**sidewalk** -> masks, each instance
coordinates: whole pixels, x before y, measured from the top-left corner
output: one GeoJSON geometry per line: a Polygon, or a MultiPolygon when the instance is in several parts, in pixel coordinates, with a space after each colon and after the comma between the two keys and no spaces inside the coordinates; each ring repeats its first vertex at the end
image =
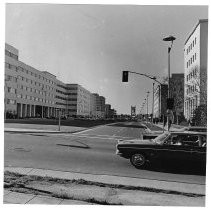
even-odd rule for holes
{"type": "MultiPolygon", "coordinates": [[[[182,129],[183,128],[185,128],[185,126],[175,125],[177,124],[172,124],[170,128],[170,131],[178,131],[182,129]]],[[[153,125],[158,127],[162,129],[163,129],[163,123],[159,123],[157,124],[153,124],[153,125]]],[[[164,128],[164,130],[167,130],[167,124],[164,128]]]]}
{"type": "MultiPolygon", "coordinates": [[[[61,199],[53,197],[12,192],[6,189],[4,195],[4,203],[22,203],[29,204],[33,203],[42,204],[91,204],[84,201],[100,200],[106,199],[106,202],[116,204],[121,203],[121,205],[152,205],[195,206],[205,206],[205,185],[198,184],[182,183],[166,181],[142,179],[136,178],[124,177],[105,175],[98,175],[77,173],[29,168],[4,167],[4,170],[7,171],[25,175],[32,175],[44,177],[50,177],[65,180],[77,180],[83,183],[79,188],[77,186],[69,187],[60,187],[60,192],[62,190],[76,199],[72,200],[69,200],[62,198],[61,199]],[[91,183],[90,185],[86,185],[87,182],[91,183]]],[[[52,190],[52,186],[48,189],[52,190]]]]}
{"type": "Polygon", "coordinates": [[[32,124],[28,124],[10,123],[5,123],[4,126],[4,131],[7,132],[18,132],[23,133],[21,132],[29,133],[27,132],[40,133],[72,133],[80,131],[82,131],[88,129],[83,127],[67,126],[60,126],[60,132],[58,125],[46,125],[32,124]]]}
{"type": "Polygon", "coordinates": [[[62,205],[89,205],[92,203],[77,200],[61,199],[48,196],[44,196],[40,195],[29,194],[14,192],[4,189],[4,198],[3,203],[6,204],[43,204],[62,205]]]}

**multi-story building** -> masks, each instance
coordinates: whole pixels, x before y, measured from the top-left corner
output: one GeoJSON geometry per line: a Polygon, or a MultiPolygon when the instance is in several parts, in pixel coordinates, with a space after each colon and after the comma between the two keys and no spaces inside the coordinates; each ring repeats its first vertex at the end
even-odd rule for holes
{"type": "Polygon", "coordinates": [[[199,105],[206,104],[207,98],[207,63],[208,29],[208,19],[200,19],[189,35],[185,42],[184,51],[184,115],[187,120],[191,120],[193,116],[193,112],[199,105]]]}
{"type": "Polygon", "coordinates": [[[153,118],[163,119],[163,115],[167,114],[166,113],[167,104],[166,102],[168,94],[168,85],[164,84],[160,85],[160,84],[155,88],[154,93],[154,105],[153,114],[153,118]]]}
{"type": "Polygon", "coordinates": [[[178,121],[180,117],[183,117],[184,109],[184,73],[173,73],[170,79],[170,94],[171,98],[174,98],[174,106],[173,111],[175,118],[175,122],[176,120],[178,121]]]}
{"type": "Polygon", "coordinates": [[[94,93],[93,93],[91,97],[91,116],[97,118],[104,118],[105,116],[105,97],[101,96],[98,95],[100,94],[94,93]]]}
{"type": "Polygon", "coordinates": [[[114,118],[116,115],[116,110],[111,108],[111,105],[109,104],[105,104],[105,118],[114,118]]]}
{"type": "Polygon", "coordinates": [[[11,46],[7,44],[5,46],[5,112],[13,114],[20,118],[25,117],[44,117],[44,115],[48,116],[52,115],[56,116],[56,109],[58,108],[55,102],[56,89],[55,76],[45,71],[39,71],[28,65],[18,60],[18,50],[11,46]]]}
{"type": "Polygon", "coordinates": [[[67,93],[68,99],[67,97],[68,105],[67,103],[68,111],[68,115],[71,116],[90,116],[90,111],[91,111],[90,107],[91,93],[80,85],[78,84],[68,84],[66,85],[67,89],[67,93]]]}
{"type": "Polygon", "coordinates": [[[79,84],[66,84],[56,78],[56,76],[46,71],[40,71],[18,60],[19,53],[17,49],[5,43],[5,113],[12,115],[19,118],[30,117],[58,117],[59,115],[72,116],[89,116],[93,114],[99,117],[104,117],[105,113],[105,98],[96,94],[96,97],[91,97],[93,95],[79,84]]]}

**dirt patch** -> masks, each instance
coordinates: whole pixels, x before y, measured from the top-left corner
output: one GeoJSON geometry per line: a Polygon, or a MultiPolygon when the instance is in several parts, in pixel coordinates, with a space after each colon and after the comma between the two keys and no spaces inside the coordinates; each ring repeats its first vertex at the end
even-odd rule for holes
{"type": "Polygon", "coordinates": [[[66,199],[85,201],[93,204],[112,205],[150,205],[150,203],[156,205],[159,203],[169,204],[173,203],[173,205],[184,205],[184,201],[187,205],[196,206],[204,206],[204,195],[192,194],[184,193],[173,191],[168,191],[156,189],[149,188],[145,188],[129,186],[107,184],[96,182],[87,181],[82,179],[76,180],[61,179],[49,177],[34,176],[28,175],[23,175],[16,173],[6,171],[4,175],[4,187],[9,189],[11,191],[26,193],[31,193],[37,195],[46,195],[59,198],[66,199]]]}

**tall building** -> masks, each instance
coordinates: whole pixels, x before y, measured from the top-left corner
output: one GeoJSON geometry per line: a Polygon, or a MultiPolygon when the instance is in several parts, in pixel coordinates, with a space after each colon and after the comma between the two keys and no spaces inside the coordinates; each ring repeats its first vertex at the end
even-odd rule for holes
{"type": "Polygon", "coordinates": [[[186,119],[190,121],[193,116],[193,111],[199,106],[207,103],[207,64],[208,30],[208,19],[202,19],[198,21],[198,22],[191,32],[187,38],[185,42],[184,51],[184,104],[184,114],[186,119]]]}
{"type": "Polygon", "coordinates": [[[170,79],[170,94],[173,99],[174,97],[174,106],[173,111],[175,118],[175,122],[177,119],[178,121],[180,117],[183,117],[184,109],[184,73],[173,73],[170,79]]]}
{"type": "Polygon", "coordinates": [[[46,71],[40,71],[20,61],[19,60],[19,53],[17,49],[5,43],[5,98],[4,102],[5,110],[5,114],[19,118],[30,117],[38,117],[42,118],[47,117],[58,117],[59,115],[66,116],[88,116],[93,115],[99,117],[105,117],[105,97],[96,94],[92,94],[87,90],[78,84],[66,84],[56,78],[56,76],[46,71]]]}
{"type": "Polygon", "coordinates": [[[91,116],[95,118],[104,118],[105,116],[105,97],[101,96],[98,95],[100,94],[94,93],[91,96],[91,116]]]}
{"type": "Polygon", "coordinates": [[[90,116],[91,107],[90,109],[90,107],[91,93],[80,85],[78,84],[67,84],[66,86],[67,90],[67,94],[68,98],[67,97],[68,104],[67,102],[68,111],[68,115],[71,116],[90,116]]]}
{"type": "Polygon", "coordinates": [[[160,84],[155,88],[154,93],[154,105],[153,114],[153,118],[163,119],[163,115],[167,114],[166,113],[167,104],[166,102],[168,94],[168,85],[164,84],[160,85],[160,84]]]}
{"type": "Polygon", "coordinates": [[[105,104],[105,117],[108,118],[114,118],[116,115],[116,110],[111,108],[111,105],[109,104],[105,104]]]}
{"type": "Polygon", "coordinates": [[[15,115],[20,118],[25,117],[41,117],[53,115],[54,117],[56,114],[56,109],[59,108],[56,103],[55,99],[56,95],[56,77],[53,75],[45,71],[41,71],[37,70],[30,66],[18,60],[18,50],[11,46],[7,44],[5,46],[5,112],[15,115]]]}

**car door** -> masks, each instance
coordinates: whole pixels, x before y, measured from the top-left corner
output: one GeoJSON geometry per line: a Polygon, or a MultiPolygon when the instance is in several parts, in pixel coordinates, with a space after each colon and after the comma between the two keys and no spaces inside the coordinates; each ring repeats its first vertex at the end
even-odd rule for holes
{"type": "Polygon", "coordinates": [[[192,146],[185,144],[185,142],[186,136],[181,134],[172,134],[166,140],[164,145],[163,146],[163,152],[159,155],[163,158],[162,159],[180,162],[191,160],[192,156],[192,146]]]}
{"type": "Polygon", "coordinates": [[[198,135],[199,142],[197,143],[199,144],[194,145],[194,147],[192,149],[192,161],[200,163],[206,163],[206,142],[207,140],[205,135],[198,135]]]}

